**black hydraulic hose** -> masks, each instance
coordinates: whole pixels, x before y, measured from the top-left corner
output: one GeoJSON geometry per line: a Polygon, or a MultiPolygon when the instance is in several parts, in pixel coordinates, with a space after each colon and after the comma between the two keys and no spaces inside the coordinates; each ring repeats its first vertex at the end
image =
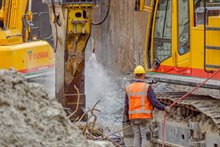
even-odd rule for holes
{"type": "Polygon", "coordinates": [[[57,19],[56,14],[55,5],[54,0],[51,0],[52,4],[52,7],[55,21],[54,24],[55,22],[55,30],[56,36],[55,43],[55,47],[54,52],[56,52],[58,45],[58,26],[57,25],[61,26],[61,25],[57,19]]]}
{"type": "Polygon", "coordinates": [[[99,22],[92,22],[92,25],[100,25],[105,22],[109,15],[110,11],[111,4],[111,0],[108,0],[108,9],[106,14],[103,20],[99,22]]]}
{"type": "Polygon", "coordinates": [[[55,21],[58,25],[59,26],[61,26],[61,24],[58,19],[56,15],[55,4],[54,0],[51,0],[52,4],[52,7],[55,21]]]}

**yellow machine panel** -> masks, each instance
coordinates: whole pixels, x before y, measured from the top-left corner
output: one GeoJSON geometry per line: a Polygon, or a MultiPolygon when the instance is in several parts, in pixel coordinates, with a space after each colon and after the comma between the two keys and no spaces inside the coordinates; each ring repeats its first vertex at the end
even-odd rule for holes
{"type": "Polygon", "coordinates": [[[27,76],[34,76],[36,73],[39,77],[39,74],[42,74],[51,70],[54,66],[54,54],[52,48],[49,46],[47,42],[43,41],[33,41],[35,42],[31,42],[14,45],[2,46],[0,48],[0,54],[1,58],[0,59],[0,65],[1,69],[6,69],[13,68],[20,72],[24,73],[27,76]]]}

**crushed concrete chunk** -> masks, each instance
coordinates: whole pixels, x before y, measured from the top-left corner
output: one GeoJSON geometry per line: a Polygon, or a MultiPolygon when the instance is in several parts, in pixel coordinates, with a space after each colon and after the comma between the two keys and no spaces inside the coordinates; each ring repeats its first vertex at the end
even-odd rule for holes
{"type": "Polygon", "coordinates": [[[103,143],[91,141],[86,140],[81,133],[77,126],[73,125],[68,119],[60,103],[58,103],[56,99],[48,96],[48,94],[44,87],[40,85],[33,83],[28,83],[22,75],[14,71],[0,71],[0,146],[49,146],[57,147],[55,146],[82,147],[112,147],[113,145],[107,142],[103,143]]]}

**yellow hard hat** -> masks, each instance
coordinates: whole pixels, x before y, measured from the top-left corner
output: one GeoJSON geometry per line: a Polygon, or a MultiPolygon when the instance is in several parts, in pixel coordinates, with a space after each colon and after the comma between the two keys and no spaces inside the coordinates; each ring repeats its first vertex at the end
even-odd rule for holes
{"type": "Polygon", "coordinates": [[[134,74],[145,74],[146,73],[144,68],[142,67],[144,66],[139,65],[135,67],[137,68],[134,69],[134,74]]]}

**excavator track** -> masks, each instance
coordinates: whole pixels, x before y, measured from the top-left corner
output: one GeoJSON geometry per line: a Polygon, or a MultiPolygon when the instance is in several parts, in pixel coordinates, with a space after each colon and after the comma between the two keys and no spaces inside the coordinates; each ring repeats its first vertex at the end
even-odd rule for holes
{"type": "MultiPolygon", "coordinates": [[[[220,99],[215,99],[211,96],[197,95],[191,94],[187,98],[180,101],[173,107],[171,109],[171,113],[167,114],[165,129],[165,139],[164,143],[165,147],[216,147],[220,146],[220,99]]],[[[154,147],[160,147],[162,146],[164,123],[164,112],[156,110],[154,112],[154,120],[151,126],[151,141],[154,147]]],[[[158,100],[162,103],[166,105],[170,105],[181,97],[187,93],[185,92],[158,92],[157,95],[158,100]]]]}
{"type": "MultiPolygon", "coordinates": [[[[175,106],[180,107],[183,109],[180,111],[185,112],[185,110],[187,114],[185,115],[197,115],[200,113],[201,113],[208,117],[212,119],[212,120],[216,126],[217,129],[220,130],[220,100],[215,99],[209,96],[191,95],[189,97],[181,101],[175,106]]],[[[157,93],[157,96],[158,100],[167,105],[170,105],[179,98],[185,94],[187,94],[184,92],[166,92],[162,93],[157,93]]]]}
{"type": "MultiPolygon", "coordinates": [[[[167,114],[166,124],[165,131],[165,147],[219,147],[220,145],[220,100],[210,96],[198,95],[191,94],[185,99],[179,102],[173,107],[171,109],[171,113],[167,114]]],[[[164,120],[164,111],[159,111],[155,109],[154,114],[154,119],[151,125],[150,130],[151,137],[150,141],[152,142],[153,147],[162,147],[164,120]]],[[[187,93],[185,92],[157,92],[157,99],[162,103],[166,105],[171,105],[175,101],[187,93]]],[[[133,141],[133,137],[132,128],[130,127],[123,131],[124,139],[125,143],[129,146],[133,141]]],[[[127,127],[125,124],[123,127],[127,127]]]]}
{"type": "MultiPolygon", "coordinates": [[[[179,102],[175,106],[171,108],[171,112],[167,115],[165,131],[165,147],[219,147],[220,145],[220,100],[212,98],[211,96],[197,95],[192,94],[185,99],[179,102]]],[[[164,111],[159,111],[155,109],[154,114],[154,120],[151,125],[150,130],[151,137],[150,141],[152,142],[153,147],[162,147],[163,133],[162,131],[164,126],[164,111]]],[[[187,92],[164,92],[158,93],[157,91],[157,97],[160,102],[166,105],[171,105],[175,101],[187,92]]],[[[122,127],[129,127],[123,131],[124,140],[127,146],[131,145],[133,141],[133,137],[132,128],[125,125],[122,127]]]]}

